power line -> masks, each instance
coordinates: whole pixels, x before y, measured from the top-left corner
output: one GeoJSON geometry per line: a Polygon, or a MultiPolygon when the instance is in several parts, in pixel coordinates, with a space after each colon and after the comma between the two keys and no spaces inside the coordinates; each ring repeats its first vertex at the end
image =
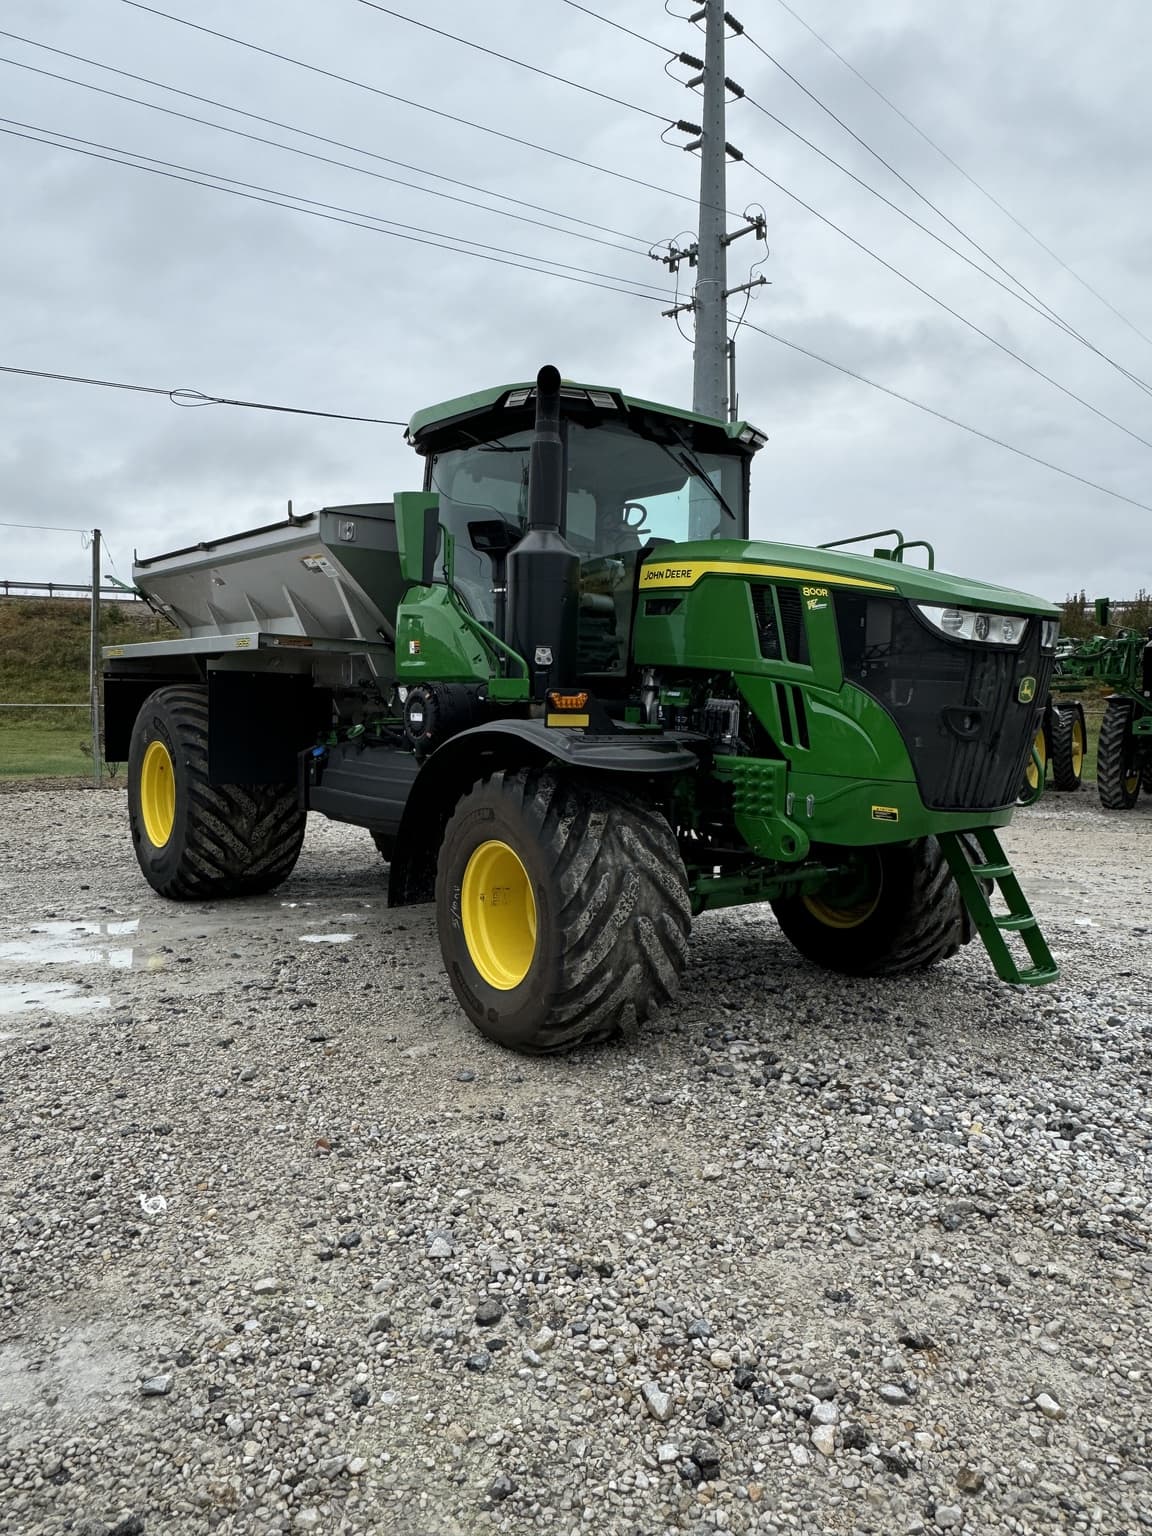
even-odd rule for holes
{"type": "Polygon", "coordinates": [[[789,349],[965,432],[1096,491],[1145,511],[1152,512],[1152,505],[1144,503],[1056,464],[911,397],[750,321],[744,321],[745,326],[789,349]]]}
{"type": "MultiPolygon", "coordinates": [[[[375,223],[453,243],[448,248],[457,249],[455,242],[481,250],[543,263],[594,277],[629,283],[636,288],[649,290],[651,296],[668,298],[672,291],[610,273],[605,273],[530,253],[525,253],[389,219],[364,210],[332,204],[298,194],[270,188],[216,172],[188,166],[117,146],[112,146],[58,130],[0,117],[0,122],[39,134],[47,134],[114,155],[127,156],[175,171],[206,177],[257,192],[283,198],[333,212],[371,220],[375,223]]],[[[147,169],[122,160],[132,168],[147,169]]],[[[477,254],[462,250],[460,254],[477,254]]],[[[56,147],[69,148],[68,143],[56,147]]]]}
{"type": "MultiPolygon", "coordinates": [[[[930,238],[992,282],[1018,302],[1091,351],[1143,391],[1152,395],[1152,386],[1091,342],[925,195],[753,37],[741,27],[743,37],[860,146],[1008,279],[1007,283],[909,213],[747,93],[740,94],[754,108],[930,238]]],[[[563,1],[606,25],[622,30],[673,58],[680,57],[673,50],[572,0],[563,1]]]]}
{"type": "Polygon", "coordinates": [[[597,20],[626,34],[664,53],[673,58],[677,57],[677,50],[668,48],[652,39],[612,19],[602,15],[575,0],[562,0],[565,4],[592,17],[597,20]]]}
{"type": "Polygon", "coordinates": [[[51,525],[30,525],[17,522],[5,522],[0,522],[0,527],[19,529],[27,531],[53,531],[84,535],[90,532],[89,530],[51,525]]]}
{"type": "MultiPolygon", "coordinates": [[[[745,94],[746,101],[786,132],[927,236],[998,287],[1010,297],[1070,338],[1084,346],[1145,392],[1152,394],[1152,385],[1128,369],[1078,332],[1042,299],[1035,295],[1008,272],[1009,277],[1023,292],[1019,292],[922,222],[749,95],[745,94]]],[[[968,237],[963,235],[978,251],[983,249],[968,237]]],[[[1007,271],[998,262],[994,262],[1003,271],[1007,271]]]]}
{"type": "Polygon", "coordinates": [[[1152,440],[1145,438],[1088,401],[1033,364],[891,263],[749,160],[744,158],[748,168],[883,267],[965,326],[1063,394],[1146,447],[1152,448],[1152,440]]]}
{"type": "Polygon", "coordinates": [[[668,124],[675,122],[666,115],[652,111],[624,98],[618,97],[573,80],[417,19],[405,13],[394,10],[373,0],[357,0],[364,6],[443,38],[572,88],[668,124]]]}
{"type": "MultiPolygon", "coordinates": [[[[1147,393],[1152,393],[1152,387],[1087,340],[1044,299],[1020,279],[921,191],[888,160],[876,150],[750,34],[745,31],[744,38],[798,89],[918,199],[1005,276],[1033,302],[1027,306],[1045,312],[1045,317],[1096,354],[1147,393]]],[[[810,148],[886,202],[881,194],[807,140],[803,140],[810,148]]],[[[796,137],[803,137],[752,98],[747,97],[751,104],[796,137]]],[[[935,239],[941,239],[892,202],[891,206],[935,239]]],[[[998,280],[960,252],[955,252],[993,281],[998,280]]],[[[1018,293],[1011,295],[1023,302],[1018,293]]],[[[948,249],[956,249],[941,240],[948,249]]]]}
{"type": "Polygon", "coordinates": [[[372,94],[492,136],[611,177],[697,206],[698,201],[695,197],[581,158],[568,153],[471,120],[356,79],[327,69],[158,9],[139,0],[120,0],[123,4],[202,33],[372,94]]]}
{"type": "Polygon", "coordinates": [[[947,152],[862,73],[784,0],[778,0],[779,4],[870,91],[876,96],[926,143],[1063,269],[1113,314],[1151,346],[1152,339],[1099,292],[947,152]]]}
{"type": "MultiPolygon", "coordinates": [[[[183,175],[101,153],[96,150],[16,131],[11,128],[0,128],[0,133],[30,142],[44,144],[117,165],[242,198],[270,206],[361,229],[379,235],[478,259],[616,293],[620,293],[658,303],[667,301],[652,293],[639,292],[634,287],[617,287],[585,277],[575,276],[499,256],[394,231],[309,207],[298,207],[295,203],[278,201],[277,197],[296,197],[291,193],[281,193],[268,197],[199,179],[194,175],[183,175]]],[[[213,172],[201,172],[200,175],[213,176],[213,172]]],[[[623,284],[631,279],[621,278],[623,284]]]]}
{"type": "MultiPolygon", "coordinates": [[[[634,241],[648,250],[653,243],[643,237],[618,230],[450,176],[272,118],[2,29],[0,35],[109,73],[271,126],[441,181],[594,229],[634,241]]],[[[560,232],[614,249],[629,249],[575,230],[569,230],[446,193],[325,156],[205,119],[97,86],[92,83],[44,70],[39,73],[103,94],[243,138],[394,183],[430,195],[560,232]]],[[[37,67],[4,57],[0,61],[34,72],[37,67]]]]}
{"type": "MultiPolygon", "coordinates": [[[[0,373],[151,395],[166,396],[173,404],[185,406],[219,405],[372,424],[407,426],[407,421],[385,419],[280,405],[226,397],[210,396],[196,390],[147,386],[98,378],[71,375],[11,365],[0,364],[0,373]]],[[[5,522],[0,526],[26,527],[33,526],[5,522]]],[[[56,529],[55,531],[86,532],[78,529],[56,529]]]]}

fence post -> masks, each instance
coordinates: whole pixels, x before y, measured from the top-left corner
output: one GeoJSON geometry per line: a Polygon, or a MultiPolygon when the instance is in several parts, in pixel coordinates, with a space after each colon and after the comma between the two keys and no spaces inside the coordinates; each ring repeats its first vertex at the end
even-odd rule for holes
{"type": "Polygon", "coordinates": [[[90,692],[91,738],[94,783],[98,788],[102,781],[101,730],[101,690],[100,618],[101,540],[101,530],[93,529],[91,539],[92,565],[90,646],[90,692]]]}

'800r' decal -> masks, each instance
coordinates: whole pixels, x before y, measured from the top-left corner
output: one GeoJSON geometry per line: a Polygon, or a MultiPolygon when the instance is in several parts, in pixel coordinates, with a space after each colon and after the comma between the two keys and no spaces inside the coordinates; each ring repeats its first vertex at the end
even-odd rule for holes
{"type": "Polygon", "coordinates": [[[700,560],[677,563],[650,563],[642,568],[640,582],[641,590],[693,587],[703,576],[714,574],[734,575],[749,578],[789,580],[800,583],[817,582],[842,587],[890,592],[896,590],[892,584],[832,573],[753,561],[700,560]]]}

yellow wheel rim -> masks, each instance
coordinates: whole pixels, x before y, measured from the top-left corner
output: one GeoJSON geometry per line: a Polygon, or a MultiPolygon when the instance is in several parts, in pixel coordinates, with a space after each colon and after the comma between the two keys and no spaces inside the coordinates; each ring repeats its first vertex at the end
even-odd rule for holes
{"type": "Polygon", "coordinates": [[[531,882],[521,859],[510,846],[500,840],[490,840],[475,848],[464,871],[461,894],[461,914],[465,941],[472,960],[483,980],[495,989],[508,992],[518,986],[526,977],[535,955],[537,935],[537,910],[531,882]]]}
{"type": "Polygon", "coordinates": [[[1140,775],[1138,772],[1128,775],[1125,779],[1125,787],[1126,793],[1130,796],[1135,796],[1138,792],[1140,785],[1140,775]]]}
{"type": "Polygon", "coordinates": [[[1073,723],[1071,747],[1072,755],[1072,765],[1075,778],[1080,779],[1086,751],[1085,732],[1083,723],[1077,715],[1073,723]]]}
{"type": "Polygon", "coordinates": [[[829,900],[827,895],[805,893],[802,897],[803,904],[810,914],[826,927],[838,930],[848,930],[861,926],[873,915],[879,904],[883,887],[883,867],[873,862],[866,875],[862,869],[854,881],[855,888],[844,890],[842,901],[829,900]],[[870,890],[867,883],[872,876],[875,886],[870,890]]]}
{"type": "Polygon", "coordinates": [[[146,834],[150,843],[157,849],[162,848],[168,843],[174,827],[176,802],[173,761],[167,747],[161,740],[153,740],[146,748],[140,772],[140,806],[146,834]]]}
{"type": "MultiPolygon", "coordinates": [[[[1030,754],[1026,771],[1027,784],[1031,790],[1037,790],[1041,781],[1034,755],[1030,754]]],[[[1047,763],[1046,743],[1043,728],[1041,728],[1034,739],[1032,751],[1046,767],[1047,763]]]]}

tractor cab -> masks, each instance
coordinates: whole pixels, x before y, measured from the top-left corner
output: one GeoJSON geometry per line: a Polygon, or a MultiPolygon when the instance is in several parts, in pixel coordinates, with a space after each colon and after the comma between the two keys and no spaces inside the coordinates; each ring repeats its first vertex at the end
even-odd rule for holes
{"type": "MultiPolygon", "coordinates": [[[[745,423],[727,423],[624,396],[618,390],[564,383],[560,391],[560,435],[563,446],[562,495],[558,531],[580,562],[577,667],[580,677],[595,678],[602,687],[627,676],[639,562],[645,555],[670,542],[747,538],[749,462],[766,437],[745,423]]],[[[452,584],[474,618],[506,641],[506,560],[527,531],[529,470],[536,402],[535,385],[513,385],[454,400],[418,413],[409,426],[409,439],[426,460],[424,489],[439,495],[439,522],[453,542],[452,584]]]]}

